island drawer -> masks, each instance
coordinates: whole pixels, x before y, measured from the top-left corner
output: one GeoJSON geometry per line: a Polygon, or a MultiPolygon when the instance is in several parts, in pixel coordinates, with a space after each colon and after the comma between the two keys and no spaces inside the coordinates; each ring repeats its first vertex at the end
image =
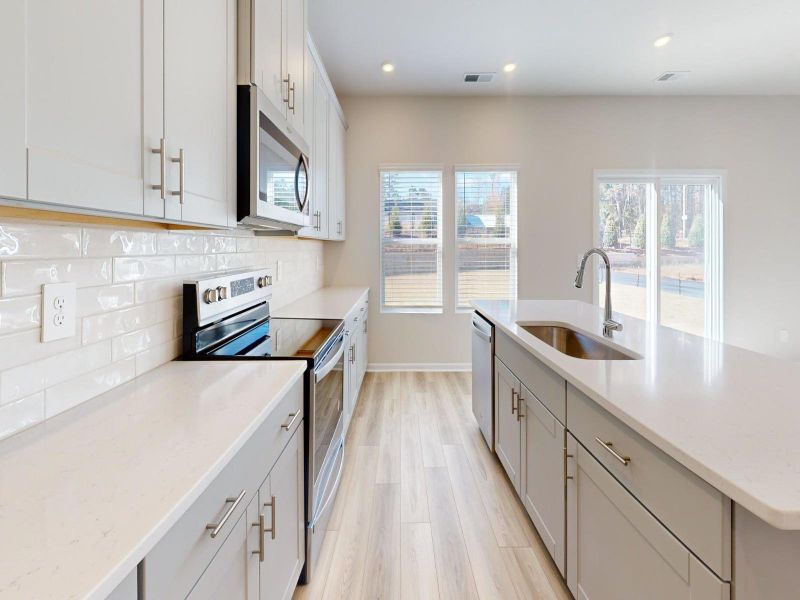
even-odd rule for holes
{"type": "Polygon", "coordinates": [[[566,421],[565,380],[543,364],[528,351],[515,342],[507,335],[495,328],[496,333],[495,354],[536,397],[563,425],[566,421]]]}
{"type": "Polygon", "coordinates": [[[303,424],[303,381],[299,380],[276,404],[265,421],[257,429],[245,444],[143,560],[143,599],[185,598],[229,535],[296,430],[303,424]],[[210,529],[215,524],[217,529],[210,529]]]}
{"type": "Polygon", "coordinates": [[[592,455],[657,518],[697,556],[723,580],[729,581],[731,576],[731,502],[727,497],[676,461],[603,409],[596,403],[571,385],[567,385],[567,428],[592,455]]]}

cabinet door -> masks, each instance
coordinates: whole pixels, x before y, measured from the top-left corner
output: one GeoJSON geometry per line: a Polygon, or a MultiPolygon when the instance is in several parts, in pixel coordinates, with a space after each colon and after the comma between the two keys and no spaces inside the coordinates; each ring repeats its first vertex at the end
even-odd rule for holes
{"type": "Polygon", "coordinates": [[[26,198],[26,119],[26,65],[24,50],[26,46],[26,30],[25,26],[26,0],[4,0],[0,5],[0,79],[3,83],[3,92],[0,96],[0,152],[0,196],[9,198],[22,199],[26,198]]]}
{"type": "Polygon", "coordinates": [[[349,358],[351,354],[352,338],[354,334],[350,328],[349,322],[346,326],[345,337],[346,353],[344,363],[344,379],[343,383],[344,389],[344,429],[346,434],[349,427],[350,422],[355,409],[355,404],[354,389],[351,383],[351,374],[355,367],[350,362],[349,358]]]}
{"type": "Polygon", "coordinates": [[[252,18],[253,35],[252,46],[253,55],[252,60],[253,67],[252,82],[257,85],[280,114],[286,115],[286,94],[287,86],[284,82],[284,73],[283,50],[285,33],[284,22],[284,8],[285,0],[251,0],[253,13],[252,18]]]}
{"type": "Polygon", "coordinates": [[[568,435],[568,452],[571,457],[567,465],[567,529],[569,533],[567,568],[567,584],[575,597],[596,600],[637,600],[643,598],[654,600],[727,600],[730,595],[729,584],[723,582],[707,568],[605,470],[603,466],[570,435],[568,435]]]}
{"type": "Polygon", "coordinates": [[[329,153],[328,138],[329,96],[326,84],[320,71],[315,70],[314,77],[314,125],[312,147],[313,190],[315,198],[315,203],[317,235],[324,238],[328,238],[328,176],[329,168],[328,157],[329,153]]]}
{"type": "Polygon", "coordinates": [[[564,466],[565,444],[565,428],[533,394],[528,388],[522,385],[522,417],[524,445],[523,492],[522,498],[525,507],[553,559],[563,575],[565,571],[565,493],[564,466]]]}
{"type": "Polygon", "coordinates": [[[355,408],[360,388],[360,384],[358,358],[361,351],[359,330],[362,325],[360,316],[356,315],[353,320],[350,339],[351,339],[350,353],[348,359],[350,364],[349,377],[349,387],[353,408],[355,408]]]}
{"type": "Polygon", "coordinates": [[[248,586],[248,568],[252,551],[248,545],[248,533],[249,525],[246,513],[241,516],[225,541],[189,594],[186,600],[217,600],[222,597],[231,600],[255,600],[256,596],[248,586]]]}
{"type": "Polygon", "coordinates": [[[341,240],[345,239],[345,177],[344,144],[345,128],[337,110],[331,100],[329,114],[329,226],[331,239],[341,240]]]}
{"type": "MultiPolygon", "coordinates": [[[[146,89],[143,81],[159,80],[161,69],[160,1],[87,0],[77,3],[58,0],[28,0],[21,20],[19,0],[4,1],[1,11],[18,20],[10,23],[1,17],[2,27],[13,27],[11,36],[2,38],[4,60],[14,60],[16,68],[25,63],[27,88],[19,86],[19,70],[2,66],[3,75],[9,74],[11,79],[2,81],[15,93],[2,101],[2,108],[18,109],[20,94],[25,93],[26,115],[8,130],[3,128],[3,139],[10,131],[10,140],[4,139],[0,144],[18,144],[20,123],[25,122],[28,184],[27,199],[58,205],[143,215],[143,195],[150,162],[150,146],[157,147],[161,132],[160,127],[161,98],[158,90],[146,89]]],[[[3,163],[3,172],[17,171],[9,191],[19,196],[19,170],[5,168],[12,164],[20,165],[18,151],[12,147],[13,163],[3,163]]]]}
{"type": "Polygon", "coordinates": [[[520,385],[519,381],[503,363],[496,359],[495,364],[495,450],[517,493],[521,495],[521,426],[517,414],[520,385]]]}
{"type": "Polygon", "coordinates": [[[363,381],[368,365],[368,346],[367,342],[368,334],[368,307],[366,304],[363,310],[361,320],[362,318],[361,326],[359,330],[359,352],[358,356],[359,362],[359,388],[363,381]]]}
{"type": "Polygon", "coordinates": [[[304,93],[306,34],[306,11],[305,0],[286,0],[286,69],[287,77],[290,81],[287,109],[287,120],[294,130],[303,138],[306,134],[304,123],[305,119],[304,103],[305,99],[304,93]]]}
{"type": "Polygon", "coordinates": [[[235,86],[235,72],[230,67],[229,58],[235,51],[235,0],[164,0],[164,127],[168,153],[166,217],[196,223],[219,225],[227,225],[227,199],[228,111],[235,110],[231,93],[235,86]]]}
{"type": "Polygon", "coordinates": [[[266,528],[272,530],[264,533],[265,560],[261,563],[260,578],[260,600],[287,600],[292,598],[305,558],[304,482],[303,475],[303,425],[296,429],[292,438],[286,446],[259,492],[261,510],[265,517],[266,528]]]}

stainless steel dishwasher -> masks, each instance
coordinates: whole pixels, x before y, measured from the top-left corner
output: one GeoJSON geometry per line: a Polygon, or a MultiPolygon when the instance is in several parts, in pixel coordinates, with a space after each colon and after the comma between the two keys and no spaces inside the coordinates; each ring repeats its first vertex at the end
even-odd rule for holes
{"type": "Polygon", "coordinates": [[[490,449],[494,452],[494,404],[493,400],[494,388],[493,366],[494,352],[494,326],[475,311],[472,317],[472,404],[473,412],[482,433],[490,449]]]}

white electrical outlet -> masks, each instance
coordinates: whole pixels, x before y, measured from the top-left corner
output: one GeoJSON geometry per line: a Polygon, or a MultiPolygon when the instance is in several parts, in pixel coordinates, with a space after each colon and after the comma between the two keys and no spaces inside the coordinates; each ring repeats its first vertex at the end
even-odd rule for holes
{"type": "Polygon", "coordinates": [[[42,318],[41,341],[47,342],[75,336],[76,318],[76,282],[65,282],[67,283],[47,284],[42,285],[42,318]]]}
{"type": "Polygon", "coordinates": [[[280,260],[276,260],[275,275],[274,280],[275,278],[275,282],[279,282],[281,280],[282,276],[282,261],[280,260]]]}

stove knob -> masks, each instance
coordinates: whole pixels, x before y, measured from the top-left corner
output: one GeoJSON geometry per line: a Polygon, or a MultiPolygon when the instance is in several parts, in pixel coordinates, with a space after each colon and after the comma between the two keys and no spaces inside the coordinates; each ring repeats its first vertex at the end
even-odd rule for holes
{"type": "Polygon", "coordinates": [[[228,298],[228,288],[224,286],[220,286],[216,289],[217,293],[218,300],[223,300],[228,298]]]}
{"type": "Polygon", "coordinates": [[[210,304],[218,301],[218,289],[207,289],[204,293],[203,298],[206,304],[210,304]]]}
{"type": "Polygon", "coordinates": [[[272,284],[272,277],[270,276],[262,276],[257,279],[257,284],[259,288],[263,288],[272,284]]]}

